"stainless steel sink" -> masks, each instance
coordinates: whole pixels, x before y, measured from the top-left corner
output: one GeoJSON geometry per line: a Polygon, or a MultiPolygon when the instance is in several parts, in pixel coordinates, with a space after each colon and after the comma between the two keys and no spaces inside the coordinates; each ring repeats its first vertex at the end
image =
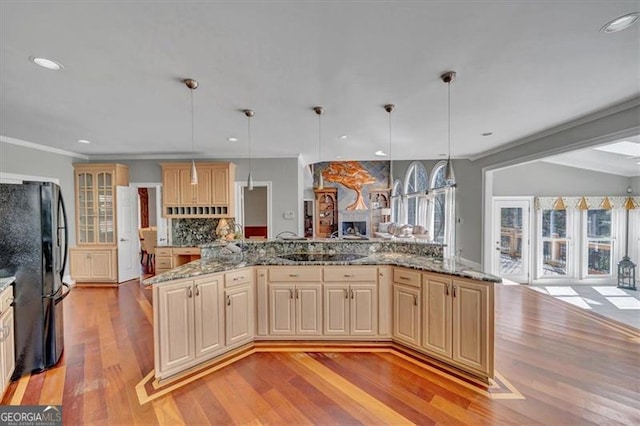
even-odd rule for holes
{"type": "Polygon", "coordinates": [[[347,253],[328,254],[324,253],[295,253],[291,254],[279,255],[278,257],[288,260],[299,262],[346,262],[355,260],[367,257],[366,255],[347,253]]]}

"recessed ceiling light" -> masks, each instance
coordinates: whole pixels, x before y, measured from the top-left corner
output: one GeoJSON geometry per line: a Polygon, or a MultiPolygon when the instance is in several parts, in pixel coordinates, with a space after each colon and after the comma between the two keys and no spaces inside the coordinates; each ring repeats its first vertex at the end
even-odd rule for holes
{"type": "Polygon", "coordinates": [[[483,135],[481,136],[487,137],[485,136],[490,136],[494,133],[492,132],[486,132],[481,134],[483,135]]]}
{"type": "Polygon", "coordinates": [[[85,144],[89,144],[92,143],[88,140],[84,139],[79,139],[78,142],[81,143],[85,144]]]}
{"type": "Polygon", "coordinates": [[[620,31],[628,28],[638,21],[640,15],[638,12],[634,12],[618,17],[607,23],[600,29],[601,32],[608,33],[612,33],[620,31]]]}
{"type": "Polygon", "coordinates": [[[226,139],[230,142],[237,142],[238,140],[238,138],[234,137],[229,137],[226,139]]]}
{"type": "Polygon", "coordinates": [[[61,64],[57,62],[46,58],[36,57],[32,56],[28,58],[37,65],[50,70],[59,70],[63,68],[62,64],[61,64]]]}
{"type": "Polygon", "coordinates": [[[376,151],[375,154],[377,156],[382,156],[380,157],[387,156],[387,154],[380,150],[376,151]]]}
{"type": "Polygon", "coordinates": [[[439,156],[442,157],[447,157],[447,154],[445,153],[440,153],[439,156]]]}
{"type": "Polygon", "coordinates": [[[334,158],[339,159],[343,158],[341,157],[343,156],[338,155],[334,158]]]}
{"type": "Polygon", "coordinates": [[[348,135],[342,135],[337,138],[341,140],[346,140],[348,137],[348,135]]]}

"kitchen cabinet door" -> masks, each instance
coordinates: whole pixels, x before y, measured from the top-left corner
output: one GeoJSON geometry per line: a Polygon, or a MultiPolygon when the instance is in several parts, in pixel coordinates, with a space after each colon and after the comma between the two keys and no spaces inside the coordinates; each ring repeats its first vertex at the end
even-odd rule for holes
{"type": "Polygon", "coordinates": [[[349,317],[350,321],[350,334],[354,336],[368,336],[377,334],[377,285],[374,283],[370,284],[351,284],[349,289],[350,303],[350,313],[349,317]]]}
{"type": "Polygon", "coordinates": [[[423,339],[422,343],[423,347],[431,352],[447,357],[452,357],[452,322],[451,318],[452,310],[452,296],[451,279],[432,276],[424,274],[423,279],[423,339]]]}
{"type": "Polygon", "coordinates": [[[494,355],[489,343],[491,331],[488,326],[492,312],[489,302],[489,285],[459,280],[453,280],[452,296],[452,337],[453,341],[452,354],[453,360],[469,367],[485,373],[493,370],[492,360],[494,355]]]}
{"type": "Polygon", "coordinates": [[[13,306],[5,311],[0,320],[0,330],[2,330],[2,334],[0,336],[0,362],[2,363],[0,371],[2,378],[0,379],[1,391],[4,391],[10,382],[15,368],[15,347],[14,314],[13,306]]]}
{"type": "Polygon", "coordinates": [[[159,341],[160,352],[159,357],[159,371],[163,373],[174,371],[179,371],[180,367],[195,359],[194,340],[194,311],[192,281],[163,285],[158,288],[158,314],[156,319],[159,323],[156,335],[159,341]]]}
{"type": "Polygon", "coordinates": [[[348,285],[336,284],[324,284],[324,334],[328,336],[344,336],[349,335],[349,306],[350,302],[348,285]]]}
{"type": "Polygon", "coordinates": [[[394,283],[393,288],[393,299],[394,307],[393,314],[394,318],[393,337],[406,343],[418,346],[420,343],[420,289],[415,287],[394,283]]]}
{"type": "Polygon", "coordinates": [[[229,166],[224,168],[212,168],[212,186],[211,190],[212,194],[212,203],[216,205],[229,205],[229,193],[230,189],[229,182],[229,166]]]}
{"type": "Polygon", "coordinates": [[[301,335],[322,335],[322,284],[317,284],[305,283],[296,286],[295,290],[296,316],[296,334],[301,335]]]}
{"type": "Polygon", "coordinates": [[[211,278],[200,280],[194,282],[193,298],[195,305],[195,356],[198,358],[212,356],[224,350],[225,341],[224,336],[224,318],[223,313],[224,305],[222,299],[222,274],[211,278]]]}
{"type": "Polygon", "coordinates": [[[180,194],[181,190],[180,183],[180,169],[176,168],[163,168],[163,190],[162,194],[163,200],[163,205],[172,206],[176,206],[180,205],[180,194]]]}
{"type": "Polygon", "coordinates": [[[291,284],[275,283],[268,284],[269,292],[269,333],[272,335],[294,335],[296,331],[295,328],[295,315],[294,292],[295,286],[291,284]]]}
{"type": "Polygon", "coordinates": [[[226,345],[231,346],[250,341],[254,335],[254,309],[252,285],[241,285],[243,286],[234,287],[225,291],[226,311],[226,345]]]}

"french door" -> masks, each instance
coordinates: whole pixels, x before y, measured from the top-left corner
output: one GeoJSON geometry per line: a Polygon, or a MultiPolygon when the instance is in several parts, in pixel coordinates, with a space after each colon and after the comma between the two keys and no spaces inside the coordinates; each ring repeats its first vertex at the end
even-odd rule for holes
{"type": "Polygon", "coordinates": [[[493,201],[492,238],[491,242],[492,250],[492,273],[506,279],[520,283],[530,283],[530,225],[531,199],[515,198],[495,198],[493,201]]]}

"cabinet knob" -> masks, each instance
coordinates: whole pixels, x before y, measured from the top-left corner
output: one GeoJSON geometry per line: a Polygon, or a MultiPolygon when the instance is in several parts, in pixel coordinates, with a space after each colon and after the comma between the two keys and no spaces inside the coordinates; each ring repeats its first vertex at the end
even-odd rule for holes
{"type": "Polygon", "coordinates": [[[447,284],[445,284],[445,295],[447,295],[448,297],[449,293],[449,285],[447,284]]]}
{"type": "Polygon", "coordinates": [[[227,296],[227,306],[231,306],[231,300],[230,296],[227,296]]]}
{"type": "Polygon", "coordinates": [[[415,306],[419,305],[417,303],[417,297],[418,296],[414,295],[414,306],[415,306]]]}
{"type": "Polygon", "coordinates": [[[195,292],[196,296],[199,296],[200,294],[199,290],[199,286],[197,284],[195,287],[195,292]]]}
{"type": "Polygon", "coordinates": [[[457,287],[458,286],[454,285],[452,286],[453,296],[454,297],[456,297],[456,291],[457,287]]]}
{"type": "Polygon", "coordinates": [[[349,298],[349,294],[347,289],[344,289],[345,299],[348,299],[349,298]]]}
{"type": "Polygon", "coordinates": [[[289,274],[289,277],[295,278],[299,277],[299,274],[289,274]]]}

